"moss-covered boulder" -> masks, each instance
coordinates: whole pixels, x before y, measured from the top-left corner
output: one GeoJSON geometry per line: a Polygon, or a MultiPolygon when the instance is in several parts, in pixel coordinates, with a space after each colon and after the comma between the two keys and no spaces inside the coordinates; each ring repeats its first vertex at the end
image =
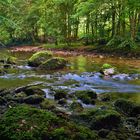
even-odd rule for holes
{"type": "Polygon", "coordinates": [[[67,97],[67,92],[64,90],[55,90],[55,92],[54,96],[55,100],[66,99],[67,97]]]}
{"type": "Polygon", "coordinates": [[[8,57],[6,63],[9,64],[16,64],[17,63],[17,59],[18,58],[12,56],[8,57]]]}
{"type": "Polygon", "coordinates": [[[6,100],[5,98],[0,96],[0,106],[3,105],[5,105],[7,101],[6,100]]]}
{"type": "Polygon", "coordinates": [[[119,99],[115,101],[114,105],[117,110],[129,116],[135,117],[140,115],[140,105],[138,105],[128,100],[124,99],[119,99]]]}
{"type": "Polygon", "coordinates": [[[84,110],[84,108],[81,103],[75,101],[70,105],[70,109],[75,112],[80,112],[84,110]]]}
{"type": "Polygon", "coordinates": [[[82,101],[83,103],[88,104],[95,104],[95,99],[97,99],[97,95],[96,92],[89,90],[80,90],[82,91],[77,91],[74,93],[76,97],[82,101]]]}
{"type": "Polygon", "coordinates": [[[106,93],[102,94],[99,95],[99,100],[105,102],[107,102],[111,100],[111,98],[110,94],[106,93]]]}
{"type": "Polygon", "coordinates": [[[102,66],[100,71],[103,75],[108,76],[109,75],[113,75],[117,73],[117,71],[115,67],[107,63],[104,63],[106,64],[102,64],[104,65],[102,66]]]}
{"type": "Polygon", "coordinates": [[[42,52],[38,52],[32,55],[30,59],[29,57],[28,64],[28,65],[33,67],[37,67],[47,60],[52,57],[52,53],[48,51],[40,51],[42,52]]]}
{"type": "Polygon", "coordinates": [[[30,86],[32,87],[28,87],[23,90],[27,96],[31,95],[35,95],[36,93],[36,95],[45,96],[45,92],[38,87],[34,86],[30,86]]]}
{"type": "Polygon", "coordinates": [[[102,65],[102,69],[108,69],[114,67],[110,64],[106,63],[102,65]]]}
{"type": "Polygon", "coordinates": [[[99,130],[103,128],[106,129],[110,129],[117,128],[121,122],[121,117],[119,113],[113,110],[96,110],[92,112],[91,111],[91,115],[90,118],[92,115],[92,121],[90,122],[91,124],[91,128],[94,129],[99,130]]]}
{"type": "Polygon", "coordinates": [[[54,110],[56,108],[56,104],[54,100],[44,99],[44,101],[40,103],[40,107],[43,109],[54,110]]]}
{"type": "Polygon", "coordinates": [[[78,126],[74,123],[73,122],[69,122],[63,119],[58,117],[53,113],[46,111],[30,107],[31,106],[18,106],[8,109],[8,110],[0,119],[0,138],[4,140],[78,140],[79,137],[80,139],[81,140],[92,140],[96,139],[96,134],[92,131],[87,128],[82,126],[78,126]]]}
{"type": "Polygon", "coordinates": [[[62,69],[66,66],[67,62],[64,58],[56,57],[52,58],[50,58],[50,59],[42,63],[39,67],[39,69],[51,70],[62,69]]]}
{"type": "Polygon", "coordinates": [[[41,96],[35,95],[32,95],[25,97],[23,101],[28,104],[39,104],[45,99],[41,96]]]}

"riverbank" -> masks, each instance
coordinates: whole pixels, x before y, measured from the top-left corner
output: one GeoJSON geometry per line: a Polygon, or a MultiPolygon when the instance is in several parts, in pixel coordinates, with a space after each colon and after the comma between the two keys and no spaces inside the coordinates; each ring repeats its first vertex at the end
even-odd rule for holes
{"type": "Polygon", "coordinates": [[[35,52],[39,51],[46,50],[46,49],[51,51],[56,54],[64,56],[79,56],[77,55],[89,56],[102,58],[107,57],[115,57],[120,59],[125,58],[136,59],[140,59],[140,49],[138,48],[134,50],[127,50],[118,49],[118,50],[113,48],[109,48],[101,46],[100,47],[90,46],[83,46],[80,44],[75,45],[68,47],[67,47],[64,45],[60,45],[56,46],[52,44],[49,44],[47,45],[28,46],[15,46],[10,48],[10,51],[15,52],[35,52]]]}

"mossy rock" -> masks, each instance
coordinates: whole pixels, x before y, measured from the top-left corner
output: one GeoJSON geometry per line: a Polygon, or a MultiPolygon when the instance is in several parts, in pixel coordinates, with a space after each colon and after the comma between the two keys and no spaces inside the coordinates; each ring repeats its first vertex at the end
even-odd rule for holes
{"type": "Polygon", "coordinates": [[[81,103],[75,101],[70,105],[70,109],[75,112],[80,112],[84,110],[84,109],[81,103]]]}
{"type": "Polygon", "coordinates": [[[52,53],[48,51],[40,51],[42,52],[38,52],[34,54],[33,54],[31,58],[29,58],[28,63],[28,65],[33,67],[37,67],[47,60],[52,57],[52,53]]]}
{"type": "Polygon", "coordinates": [[[8,72],[7,71],[7,70],[3,68],[0,68],[0,75],[2,75],[8,72]]]}
{"type": "Polygon", "coordinates": [[[107,63],[103,64],[103,66],[101,68],[100,72],[104,75],[108,76],[109,75],[113,75],[117,73],[117,71],[116,67],[113,66],[107,63]]]}
{"type": "Polygon", "coordinates": [[[97,130],[103,129],[107,129],[109,130],[118,128],[121,124],[121,116],[117,111],[109,109],[102,109],[104,110],[97,108],[93,108],[95,109],[91,109],[87,111],[83,112],[79,115],[79,118],[80,122],[84,122],[87,125],[92,129],[97,130]]]}
{"type": "Polygon", "coordinates": [[[55,92],[54,96],[55,100],[66,99],[67,97],[67,92],[64,90],[55,90],[55,92]]]}
{"type": "Polygon", "coordinates": [[[140,105],[138,105],[128,100],[124,99],[119,99],[115,101],[114,105],[117,110],[125,114],[126,115],[133,117],[139,116],[140,114],[140,105]]]}
{"type": "Polygon", "coordinates": [[[4,97],[0,97],[0,105],[5,105],[7,101],[6,100],[4,97]]]}
{"type": "Polygon", "coordinates": [[[103,128],[106,129],[111,129],[116,128],[120,125],[121,121],[121,117],[119,113],[113,110],[97,110],[94,112],[92,112],[92,121],[90,122],[92,130],[93,129],[99,130],[103,128]]]}
{"type": "Polygon", "coordinates": [[[59,100],[58,103],[59,104],[63,106],[67,104],[67,100],[63,98],[59,100]]]}
{"type": "Polygon", "coordinates": [[[99,99],[99,100],[104,102],[108,102],[112,99],[111,98],[110,94],[109,94],[103,93],[105,94],[100,94],[99,99]]]}
{"type": "Polygon", "coordinates": [[[16,64],[17,62],[17,58],[12,56],[11,56],[7,58],[7,64],[16,64]]]}
{"type": "Polygon", "coordinates": [[[37,95],[31,95],[27,97],[26,97],[23,99],[25,103],[30,104],[39,104],[45,99],[41,96],[37,95]]]}
{"type": "Polygon", "coordinates": [[[95,99],[97,99],[97,95],[94,91],[88,90],[84,90],[82,91],[77,91],[74,93],[78,99],[80,99],[83,103],[88,104],[95,104],[95,99]]]}
{"type": "Polygon", "coordinates": [[[114,67],[110,64],[106,63],[102,65],[102,69],[108,69],[114,67]]]}
{"type": "Polygon", "coordinates": [[[27,96],[31,95],[35,95],[36,93],[36,95],[45,96],[45,92],[38,87],[34,86],[26,88],[23,90],[27,96]]]}
{"type": "Polygon", "coordinates": [[[109,133],[110,131],[106,129],[102,129],[98,131],[98,135],[102,138],[106,138],[106,137],[109,133]]]}
{"type": "Polygon", "coordinates": [[[3,115],[0,120],[0,138],[4,140],[52,140],[76,140],[79,138],[83,138],[80,140],[92,140],[97,138],[97,135],[92,131],[85,127],[81,126],[78,125],[72,122],[69,122],[56,116],[55,114],[45,110],[42,110],[30,107],[31,106],[19,105],[21,106],[14,107],[7,110],[3,115]]]}
{"type": "Polygon", "coordinates": [[[39,66],[39,69],[51,70],[64,69],[62,68],[66,67],[67,61],[63,58],[57,57],[53,57],[55,58],[51,58],[43,63],[39,66]]]}
{"type": "Polygon", "coordinates": [[[44,100],[44,101],[40,103],[40,107],[43,109],[54,110],[56,106],[56,104],[53,100],[45,99],[44,100]]]}

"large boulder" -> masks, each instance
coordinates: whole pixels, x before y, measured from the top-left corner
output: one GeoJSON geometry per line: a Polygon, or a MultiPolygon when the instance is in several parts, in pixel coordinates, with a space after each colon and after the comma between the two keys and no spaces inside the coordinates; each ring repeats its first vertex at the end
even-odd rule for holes
{"type": "Polygon", "coordinates": [[[44,62],[39,66],[39,69],[51,70],[62,69],[66,66],[67,62],[65,59],[58,57],[53,57],[55,58],[51,58],[44,62]]]}
{"type": "Polygon", "coordinates": [[[7,58],[7,64],[16,64],[17,62],[17,58],[12,56],[11,56],[7,58]]]}
{"type": "Polygon", "coordinates": [[[45,96],[45,92],[38,87],[34,86],[30,86],[32,87],[25,88],[23,91],[23,93],[24,91],[27,96],[33,95],[37,94],[35,95],[45,96]]]}
{"type": "Polygon", "coordinates": [[[38,104],[40,103],[45,99],[41,96],[35,95],[31,95],[29,96],[24,98],[24,102],[28,104],[38,104]]]}
{"type": "Polygon", "coordinates": [[[54,96],[55,100],[66,99],[67,97],[67,92],[64,90],[56,90],[54,96]]]}
{"type": "Polygon", "coordinates": [[[95,104],[95,99],[97,99],[97,95],[94,91],[90,90],[80,90],[82,91],[77,91],[74,93],[76,97],[82,101],[83,103],[88,104],[95,104]]]}
{"type": "Polygon", "coordinates": [[[47,60],[52,57],[52,53],[48,51],[42,51],[38,52],[34,54],[30,57],[28,61],[28,65],[33,67],[37,67],[47,60]]]}
{"type": "Polygon", "coordinates": [[[117,110],[129,116],[134,117],[139,116],[140,114],[140,105],[138,105],[128,100],[124,99],[119,99],[115,101],[114,105],[117,110]]]}
{"type": "Polygon", "coordinates": [[[92,119],[90,123],[92,129],[94,129],[99,130],[103,128],[106,129],[110,129],[117,128],[121,122],[121,117],[119,113],[113,110],[97,110],[93,112],[91,112],[91,116],[90,116],[92,119]]]}

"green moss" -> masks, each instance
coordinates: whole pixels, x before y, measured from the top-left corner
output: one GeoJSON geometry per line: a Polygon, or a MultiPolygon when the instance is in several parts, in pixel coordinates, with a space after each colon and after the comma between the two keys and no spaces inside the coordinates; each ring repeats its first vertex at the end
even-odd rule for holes
{"type": "Polygon", "coordinates": [[[17,58],[12,56],[11,56],[7,58],[7,63],[10,64],[16,64],[17,62],[17,58]]]}
{"type": "Polygon", "coordinates": [[[53,57],[55,58],[50,58],[50,59],[42,63],[39,67],[41,69],[52,70],[61,69],[65,67],[67,63],[67,61],[63,58],[57,57],[53,57]]]}
{"type": "Polygon", "coordinates": [[[93,104],[96,102],[93,100],[97,98],[97,94],[93,91],[89,90],[85,90],[83,91],[76,91],[75,93],[76,97],[82,101],[83,103],[88,104],[93,104]]]}
{"type": "Polygon", "coordinates": [[[108,69],[113,67],[113,66],[107,63],[105,63],[104,65],[103,63],[102,69],[108,69]]]}
{"type": "Polygon", "coordinates": [[[81,103],[77,102],[74,101],[70,106],[70,108],[72,111],[79,112],[83,111],[84,109],[81,103]]]}
{"type": "Polygon", "coordinates": [[[52,53],[47,51],[42,51],[40,52],[36,52],[38,53],[33,54],[31,58],[29,58],[28,63],[31,67],[32,66],[36,67],[43,63],[45,61],[52,57],[52,53]]]}
{"type": "Polygon", "coordinates": [[[133,116],[135,117],[139,115],[140,115],[140,105],[138,105],[128,100],[124,99],[119,99],[115,101],[114,105],[117,110],[125,114],[126,115],[134,117],[133,116]]]}
{"type": "Polygon", "coordinates": [[[119,113],[116,111],[108,109],[107,110],[105,109],[103,110],[98,108],[97,110],[96,108],[91,110],[90,110],[81,114],[80,115],[80,120],[84,121],[88,126],[90,126],[91,129],[99,130],[104,128],[105,129],[111,129],[116,128],[120,125],[121,121],[121,117],[119,113]]]}
{"type": "Polygon", "coordinates": [[[29,87],[24,90],[24,92],[28,95],[36,95],[34,94],[38,95],[42,95],[43,96],[44,95],[45,97],[45,92],[38,87],[34,86],[30,87],[29,87]]]}
{"type": "Polygon", "coordinates": [[[56,104],[54,100],[45,99],[40,105],[40,106],[42,109],[46,109],[51,110],[55,108],[56,104]]]}
{"type": "Polygon", "coordinates": [[[96,134],[92,131],[87,128],[82,126],[78,126],[72,122],[69,122],[62,119],[58,117],[54,114],[50,112],[38,109],[23,105],[24,106],[19,106],[8,109],[4,115],[0,118],[0,137],[1,139],[12,140],[41,140],[45,139],[50,140],[54,139],[57,140],[76,140],[77,136],[84,138],[83,140],[91,140],[96,139],[96,134]]]}
{"type": "Polygon", "coordinates": [[[68,94],[65,90],[57,89],[59,90],[55,90],[55,92],[54,96],[55,100],[59,100],[65,98],[67,98],[67,94],[68,94]]]}
{"type": "Polygon", "coordinates": [[[29,96],[24,98],[24,102],[28,104],[38,104],[40,103],[45,99],[41,96],[37,95],[31,95],[29,96]]]}

